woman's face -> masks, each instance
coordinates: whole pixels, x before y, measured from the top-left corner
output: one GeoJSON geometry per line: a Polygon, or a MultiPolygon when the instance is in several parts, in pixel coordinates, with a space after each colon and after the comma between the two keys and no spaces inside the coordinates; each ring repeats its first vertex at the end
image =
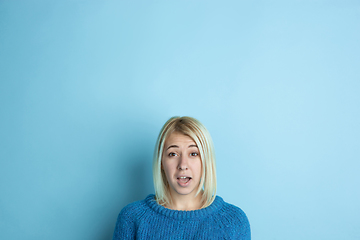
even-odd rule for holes
{"type": "Polygon", "coordinates": [[[164,170],[167,180],[169,184],[172,197],[178,197],[181,195],[195,196],[198,187],[200,182],[202,165],[200,156],[198,148],[195,142],[190,137],[180,133],[174,131],[167,139],[164,146],[164,150],[162,160],[162,169],[164,170]]]}

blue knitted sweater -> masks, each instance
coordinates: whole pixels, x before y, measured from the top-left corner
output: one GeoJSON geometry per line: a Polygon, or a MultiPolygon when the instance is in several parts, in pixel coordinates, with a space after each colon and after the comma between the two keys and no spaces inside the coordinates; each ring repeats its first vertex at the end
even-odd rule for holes
{"type": "Polygon", "coordinates": [[[196,240],[207,239],[232,239],[249,240],[251,239],[249,222],[244,212],[239,208],[223,201],[221,197],[217,196],[211,205],[203,209],[191,211],[181,211],[168,209],[158,204],[155,200],[155,197],[152,193],[143,200],[132,203],[123,208],[118,217],[114,231],[113,240],[134,239],[192,239],[196,240]]]}

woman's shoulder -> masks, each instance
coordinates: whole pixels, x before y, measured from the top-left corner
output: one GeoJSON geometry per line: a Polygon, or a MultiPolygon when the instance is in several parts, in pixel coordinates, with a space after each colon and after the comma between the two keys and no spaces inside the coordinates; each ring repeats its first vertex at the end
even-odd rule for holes
{"type": "Polygon", "coordinates": [[[247,216],[243,210],[239,207],[224,201],[219,196],[216,197],[222,200],[222,206],[218,211],[218,215],[214,218],[217,218],[216,221],[217,222],[227,229],[227,234],[231,234],[231,239],[235,238],[238,239],[250,239],[251,237],[250,228],[250,224],[247,216]]]}
{"type": "MultiPolygon", "coordinates": [[[[228,217],[232,218],[233,219],[245,220],[247,221],[248,219],[244,211],[239,207],[224,201],[223,200],[223,205],[220,211],[228,217]]],[[[216,197],[220,198],[219,196],[216,197]]]]}
{"type": "Polygon", "coordinates": [[[119,215],[126,218],[130,217],[134,217],[136,218],[139,214],[143,213],[146,208],[148,208],[146,203],[146,199],[149,198],[150,195],[145,198],[145,199],[133,202],[125,206],[121,211],[119,215]]]}
{"type": "Polygon", "coordinates": [[[131,203],[125,206],[120,212],[118,216],[114,232],[113,239],[134,239],[135,237],[135,230],[142,218],[148,211],[149,208],[146,203],[146,200],[150,195],[145,199],[131,203]]]}
{"type": "Polygon", "coordinates": [[[244,211],[239,207],[224,201],[223,201],[221,197],[217,196],[218,199],[219,197],[222,201],[222,206],[219,210],[218,213],[218,217],[221,218],[221,222],[227,226],[241,226],[246,229],[250,229],[250,226],[248,218],[244,211]]]}

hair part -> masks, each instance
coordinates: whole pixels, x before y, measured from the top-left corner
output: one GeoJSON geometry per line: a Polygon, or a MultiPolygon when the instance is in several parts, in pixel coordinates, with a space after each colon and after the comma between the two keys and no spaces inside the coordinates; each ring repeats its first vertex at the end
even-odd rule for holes
{"type": "Polygon", "coordinates": [[[164,149],[164,145],[167,139],[174,131],[191,137],[198,147],[202,164],[202,171],[200,183],[196,193],[196,196],[202,192],[202,208],[209,206],[214,201],[216,194],[216,173],[215,156],[213,144],[210,134],[203,124],[195,118],[186,116],[182,117],[172,117],[165,123],[160,132],[155,147],[153,162],[153,177],[156,199],[157,203],[161,205],[172,205],[172,199],[170,193],[170,187],[167,181],[166,175],[161,166],[164,149]]]}

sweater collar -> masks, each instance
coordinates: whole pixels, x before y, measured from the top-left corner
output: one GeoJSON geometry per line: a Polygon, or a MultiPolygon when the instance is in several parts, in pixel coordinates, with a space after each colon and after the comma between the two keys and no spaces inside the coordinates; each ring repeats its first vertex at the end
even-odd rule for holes
{"type": "Polygon", "coordinates": [[[148,206],[153,210],[158,213],[172,218],[182,220],[187,219],[191,219],[202,218],[208,216],[208,215],[213,213],[218,210],[224,205],[224,201],[221,197],[217,196],[216,197],[213,203],[209,206],[205,208],[197,210],[186,211],[178,210],[172,210],[164,207],[158,204],[155,199],[155,194],[151,194],[146,197],[145,201],[148,206]]]}

